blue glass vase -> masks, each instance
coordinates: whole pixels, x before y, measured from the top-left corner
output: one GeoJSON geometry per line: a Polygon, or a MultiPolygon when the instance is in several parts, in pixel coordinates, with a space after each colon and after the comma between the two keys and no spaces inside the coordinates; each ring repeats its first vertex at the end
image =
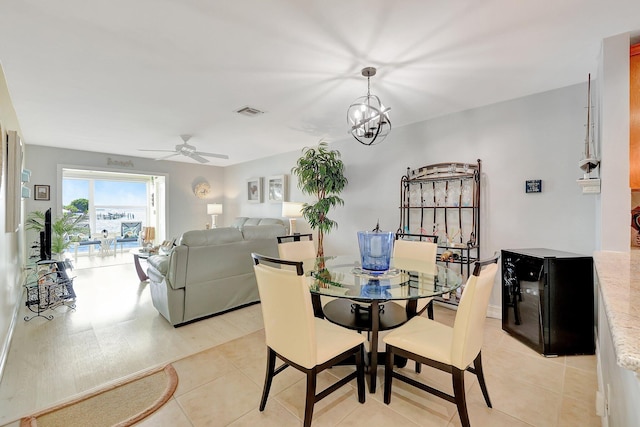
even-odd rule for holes
{"type": "Polygon", "coordinates": [[[362,297],[375,299],[386,298],[391,298],[391,293],[389,292],[390,286],[389,280],[380,280],[374,279],[369,281],[361,287],[361,291],[360,296],[362,297]]]}
{"type": "Polygon", "coordinates": [[[390,260],[393,247],[394,233],[390,232],[370,231],[361,231],[357,233],[361,258],[362,268],[372,272],[381,272],[388,271],[390,266],[390,260]]]}

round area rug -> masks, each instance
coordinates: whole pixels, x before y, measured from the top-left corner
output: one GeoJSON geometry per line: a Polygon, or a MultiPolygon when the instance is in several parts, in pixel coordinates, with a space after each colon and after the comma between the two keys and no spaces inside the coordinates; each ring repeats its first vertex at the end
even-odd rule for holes
{"type": "Polygon", "coordinates": [[[114,383],[104,388],[94,391],[70,401],[21,419],[20,427],[65,427],[71,425],[90,425],[94,427],[109,426],[123,427],[132,425],[154,412],[167,402],[174,395],[178,382],[178,378],[173,366],[169,364],[165,367],[143,372],[134,376],[114,383]]]}

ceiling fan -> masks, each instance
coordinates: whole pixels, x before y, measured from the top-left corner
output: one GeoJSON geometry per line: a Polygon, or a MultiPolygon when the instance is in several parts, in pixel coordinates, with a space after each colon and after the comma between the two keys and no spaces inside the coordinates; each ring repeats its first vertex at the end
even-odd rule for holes
{"type": "Polygon", "coordinates": [[[166,156],[154,159],[157,160],[164,160],[179,155],[183,155],[191,158],[201,163],[207,163],[210,161],[204,157],[213,157],[223,159],[228,159],[229,155],[202,152],[197,150],[195,146],[187,144],[192,135],[179,135],[183,141],[183,144],[177,144],[174,150],[139,149],[139,151],[169,152],[173,153],[166,156]]]}

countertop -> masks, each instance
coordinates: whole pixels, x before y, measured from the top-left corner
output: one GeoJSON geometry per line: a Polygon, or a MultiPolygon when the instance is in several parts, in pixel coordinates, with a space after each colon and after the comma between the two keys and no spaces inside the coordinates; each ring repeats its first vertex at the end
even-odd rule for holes
{"type": "Polygon", "coordinates": [[[601,251],[594,253],[594,261],[599,284],[601,299],[610,326],[616,357],[617,364],[623,368],[640,373],[640,251],[620,252],[601,251]]]}

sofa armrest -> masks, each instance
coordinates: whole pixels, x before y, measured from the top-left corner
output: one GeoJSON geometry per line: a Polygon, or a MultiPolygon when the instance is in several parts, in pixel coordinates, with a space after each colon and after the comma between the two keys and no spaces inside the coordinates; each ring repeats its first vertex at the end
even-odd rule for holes
{"type": "Polygon", "coordinates": [[[163,255],[159,254],[160,255],[154,255],[150,256],[147,260],[148,265],[151,266],[161,274],[161,275],[166,276],[167,272],[168,272],[169,258],[167,255],[163,255]]]}
{"type": "Polygon", "coordinates": [[[180,289],[186,287],[187,275],[187,264],[189,252],[189,246],[179,245],[174,247],[169,256],[168,270],[167,271],[166,277],[168,285],[173,289],[180,289]]]}

